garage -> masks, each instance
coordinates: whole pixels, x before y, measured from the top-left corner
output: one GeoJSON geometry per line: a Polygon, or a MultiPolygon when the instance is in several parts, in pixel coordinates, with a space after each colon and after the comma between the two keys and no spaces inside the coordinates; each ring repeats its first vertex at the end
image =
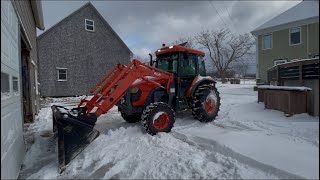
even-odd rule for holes
{"type": "Polygon", "coordinates": [[[37,56],[33,55],[37,53],[36,48],[36,28],[44,29],[41,5],[40,1],[1,1],[1,179],[14,179],[18,177],[21,165],[25,155],[26,149],[23,136],[24,122],[28,116],[33,119],[38,110],[31,105],[37,103],[36,91],[31,90],[35,87],[37,76],[36,70],[37,68],[37,56]],[[31,65],[33,61],[33,68],[31,65]]]}

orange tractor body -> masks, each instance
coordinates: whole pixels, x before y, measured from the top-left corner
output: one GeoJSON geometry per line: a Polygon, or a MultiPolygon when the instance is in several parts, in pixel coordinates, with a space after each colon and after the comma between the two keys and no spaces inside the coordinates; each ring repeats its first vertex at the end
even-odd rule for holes
{"type": "Polygon", "coordinates": [[[99,136],[99,132],[93,128],[98,117],[103,114],[107,113],[110,109],[116,105],[124,120],[130,123],[141,122],[147,133],[154,135],[159,132],[170,132],[175,122],[175,112],[179,111],[190,110],[195,118],[203,122],[210,122],[214,120],[218,113],[220,105],[220,98],[213,79],[206,75],[204,60],[204,53],[200,51],[180,45],[173,45],[175,46],[164,47],[156,51],[157,58],[154,62],[150,54],[150,65],[146,65],[135,59],[127,66],[119,64],[109,71],[90,91],[94,95],[91,99],[86,98],[82,99],[78,106],[72,109],[68,109],[61,106],[52,105],[53,117],[53,130],[58,137],[58,151],[59,169],[61,173],[64,170],[67,164],[90,143],[99,136]]]}

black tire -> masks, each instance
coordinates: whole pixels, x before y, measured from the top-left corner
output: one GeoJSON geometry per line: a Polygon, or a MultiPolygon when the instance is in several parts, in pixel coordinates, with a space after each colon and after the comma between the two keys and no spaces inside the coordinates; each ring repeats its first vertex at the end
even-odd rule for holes
{"type": "Polygon", "coordinates": [[[219,93],[214,84],[201,84],[203,85],[199,85],[192,95],[190,103],[192,108],[192,115],[201,122],[210,122],[214,121],[214,120],[218,114],[220,107],[220,98],[219,93]],[[214,103],[215,105],[212,111],[213,112],[208,113],[205,107],[206,105],[206,100],[208,96],[209,95],[214,95],[215,98],[214,103]]]}
{"type": "Polygon", "coordinates": [[[162,102],[155,102],[157,103],[152,103],[146,107],[141,116],[141,122],[145,129],[148,134],[154,135],[158,133],[159,132],[170,132],[175,122],[175,113],[173,109],[166,103],[162,102]],[[162,123],[161,116],[164,115],[165,119],[165,123],[162,123]],[[160,122],[158,123],[162,125],[162,127],[157,127],[156,123],[160,122]],[[155,121],[154,119],[156,115],[158,115],[158,117],[155,121]],[[162,113],[162,114],[158,114],[156,113],[162,113]]]}
{"type": "Polygon", "coordinates": [[[128,115],[124,113],[121,112],[121,115],[126,122],[131,123],[136,123],[140,121],[141,119],[141,115],[140,114],[128,115]]]}

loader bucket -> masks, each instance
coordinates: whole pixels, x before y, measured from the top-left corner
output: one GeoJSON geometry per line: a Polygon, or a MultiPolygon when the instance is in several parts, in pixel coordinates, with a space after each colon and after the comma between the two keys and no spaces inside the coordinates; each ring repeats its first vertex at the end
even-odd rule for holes
{"type": "Polygon", "coordinates": [[[93,128],[97,119],[95,114],[91,114],[89,118],[85,114],[80,112],[85,112],[85,109],[76,109],[80,113],[74,114],[70,113],[70,110],[64,107],[60,106],[52,105],[53,121],[53,131],[57,138],[58,154],[58,160],[59,174],[65,170],[67,164],[86,148],[85,147],[89,144],[96,138],[99,136],[99,131],[93,128]]]}

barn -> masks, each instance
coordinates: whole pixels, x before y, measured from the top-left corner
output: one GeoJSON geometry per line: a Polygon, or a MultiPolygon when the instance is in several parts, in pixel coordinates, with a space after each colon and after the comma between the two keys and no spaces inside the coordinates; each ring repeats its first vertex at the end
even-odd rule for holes
{"type": "Polygon", "coordinates": [[[121,39],[97,10],[89,1],[84,5],[51,27],[37,38],[39,55],[39,67],[40,89],[40,93],[42,97],[58,97],[83,95],[88,94],[90,89],[117,63],[129,64],[132,56],[132,52],[121,39]]]}

